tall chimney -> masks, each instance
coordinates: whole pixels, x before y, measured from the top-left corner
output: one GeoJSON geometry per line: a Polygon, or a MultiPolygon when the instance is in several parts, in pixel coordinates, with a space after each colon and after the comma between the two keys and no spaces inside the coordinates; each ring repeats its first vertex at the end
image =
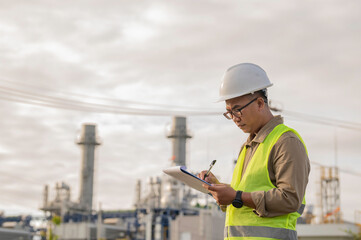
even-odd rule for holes
{"type": "Polygon", "coordinates": [[[191,136],[187,133],[186,118],[177,116],[173,118],[173,122],[171,131],[167,137],[172,139],[173,145],[173,155],[172,157],[174,166],[185,166],[186,164],[186,142],[187,138],[191,138],[191,136]]]}
{"type": "Polygon", "coordinates": [[[46,208],[48,205],[48,197],[49,193],[48,191],[48,187],[47,183],[44,187],[43,196],[43,208],[46,208]]]}
{"type": "Polygon", "coordinates": [[[80,138],[77,143],[79,145],[82,147],[82,163],[80,183],[80,191],[79,202],[82,207],[87,211],[92,211],[93,190],[94,174],[94,169],[95,149],[96,145],[101,145],[97,138],[96,133],[96,124],[83,124],[80,138]]]}
{"type": "Polygon", "coordinates": [[[139,178],[136,183],[135,197],[135,201],[134,205],[136,208],[140,208],[141,204],[141,181],[139,178]]]}

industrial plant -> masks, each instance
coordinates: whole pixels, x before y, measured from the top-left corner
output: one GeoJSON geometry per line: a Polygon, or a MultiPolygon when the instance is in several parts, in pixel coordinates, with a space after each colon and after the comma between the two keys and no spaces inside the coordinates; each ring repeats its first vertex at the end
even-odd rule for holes
{"type": "MultiPolygon", "coordinates": [[[[96,240],[106,239],[113,240],[213,240],[223,239],[223,230],[225,215],[211,197],[196,191],[165,174],[151,177],[145,182],[138,180],[135,186],[135,195],[134,208],[126,211],[122,210],[107,211],[95,210],[93,200],[94,186],[95,154],[96,148],[101,145],[95,124],[84,124],[77,144],[82,148],[82,156],[80,174],[80,189],[78,198],[74,199],[71,195],[71,186],[64,182],[58,182],[53,189],[46,185],[44,187],[42,209],[47,223],[46,229],[35,229],[30,225],[31,217],[12,217],[0,216],[0,239],[6,239],[23,240],[27,239],[96,240]],[[49,191],[55,191],[55,199],[49,199],[49,191]]],[[[338,168],[321,167],[320,189],[319,195],[321,214],[320,224],[314,224],[314,206],[308,206],[301,218],[297,227],[299,239],[353,239],[349,232],[359,232],[358,225],[343,222],[341,216],[338,168]]],[[[187,166],[186,155],[187,139],[192,138],[188,131],[185,117],[173,117],[172,126],[166,137],[172,141],[172,166],[187,166]]]]}

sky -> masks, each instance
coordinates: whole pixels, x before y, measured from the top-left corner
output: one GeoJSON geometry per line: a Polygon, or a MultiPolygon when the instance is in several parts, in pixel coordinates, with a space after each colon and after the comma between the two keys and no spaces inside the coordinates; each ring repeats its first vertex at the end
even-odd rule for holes
{"type": "Polygon", "coordinates": [[[355,210],[360,210],[361,182],[360,142],[361,138],[361,98],[359,93],[361,70],[361,9],[359,1],[311,0],[203,1],[143,1],[108,0],[104,1],[33,1],[8,0],[0,2],[0,130],[0,210],[8,214],[36,214],[42,203],[42,192],[45,184],[49,184],[51,192],[56,182],[65,182],[71,186],[73,201],[78,200],[81,150],[75,143],[83,123],[95,123],[102,143],[97,149],[94,206],[101,202],[104,209],[126,209],[132,207],[136,180],[162,175],[162,170],[171,164],[171,141],[165,137],[177,109],[193,109],[186,113],[188,128],[194,138],[188,140],[187,151],[188,167],[195,171],[207,168],[212,159],[218,159],[213,171],[223,181],[230,181],[233,161],[247,136],[223,117],[224,103],[215,103],[223,73],[228,67],[243,62],[253,62],[264,68],[274,85],[268,90],[271,103],[285,111],[285,123],[299,132],[307,145],[312,168],[306,196],[308,203],[318,205],[318,163],[327,166],[337,165],[343,170],[340,175],[341,191],[341,210],[345,219],[353,222],[355,210]],[[314,123],[287,115],[285,110],[332,119],[334,123],[351,122],[352,129],[314,123]],[[57,105],[45,106],[41,99],[51,97],[71,106],[76,100],[99,105],[95,108],[68,107],[64,109],[57,105]],[[125,114],[125,109],[136,108],[137,102],[144,103],[137,111],[141,115],[125,114]],[[113,105],[111,110],[103,111],[99,104],[113,105]],[[197,115],[209,111],[220,114],[197,115]]]}

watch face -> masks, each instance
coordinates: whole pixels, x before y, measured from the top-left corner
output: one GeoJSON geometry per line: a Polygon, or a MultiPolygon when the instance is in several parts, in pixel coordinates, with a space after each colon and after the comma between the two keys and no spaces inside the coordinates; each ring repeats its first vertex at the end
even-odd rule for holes
{"type": "Polygon", "coordinates": [[[235,199],[232,203],[232,205],[236,208],[241,208],[243,206],[243,202],[238,200],[239,199],[235,199]]]}

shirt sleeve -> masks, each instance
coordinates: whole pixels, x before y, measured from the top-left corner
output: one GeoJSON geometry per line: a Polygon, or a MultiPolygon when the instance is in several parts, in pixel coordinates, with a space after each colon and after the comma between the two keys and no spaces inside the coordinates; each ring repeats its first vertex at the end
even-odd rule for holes
{"type": "Polygon", "coordinates": [[[286,214],[297,211],[300,207],[303,199],[308,181],[308,178],[310,170],[310,164],[304,145],[296,135],[290,131],[282,135],[274,146],[270,153],[269,165],[272,163],[273,167],[269,167],[269,172],[272,168],[273,172],[270,175],[271,180],[276,187],[268,191],[260,191],[252,192],[251,195],[252,199],[256,206],[255,213],[261,217],[273,217],[286,214]]]}

